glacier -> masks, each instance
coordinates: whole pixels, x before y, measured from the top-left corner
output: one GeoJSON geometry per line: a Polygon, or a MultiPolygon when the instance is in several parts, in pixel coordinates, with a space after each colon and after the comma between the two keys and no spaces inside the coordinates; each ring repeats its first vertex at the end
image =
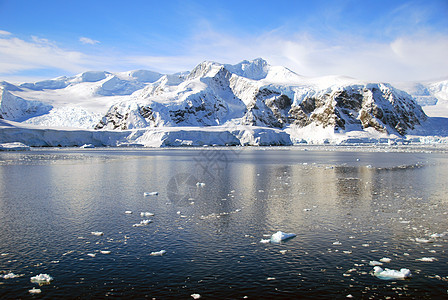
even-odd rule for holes
{"type": "Polygon", "coordinates": [[[0,143],[20,142],[30,146],[81,146],[87,144],[97,147],[106,146],[129,146],[162,147],[219,145],[224,146],[246,146],[311,144],[383,143],[406,141],[421,143],[448,143],[448,107],[448,81],[388,84],[379,82],[373,83],[342,76],[329,76],[313,78],[302,76],[284,67],[269,65],[264,59],[258,58],[250,61],[246,60],[234,65],[204,61],[190,71],[168,74],[142,70],[114,73],[103,71],[89,71],[70,77],[65,76],[32,83],[13,84],[4,81],[0,82],[0,143]]]}

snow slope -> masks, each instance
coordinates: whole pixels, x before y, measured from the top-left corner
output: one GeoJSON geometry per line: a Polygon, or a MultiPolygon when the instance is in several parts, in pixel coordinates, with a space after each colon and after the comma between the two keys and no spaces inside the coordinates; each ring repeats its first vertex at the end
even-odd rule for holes
{"type": "Polygon", "coordinates": [[[123,144],[136,143],[148,146],[181,145],[247,145],[284,144],[308,142],[313,143],[342,143],[346,141],[383,141],[389,139],[401,139],[411,134],[420,136],[448,134],[444,118],[428,118],[418,103],[425,104],[426,113],[437,107],[438,114],[431,112],[431,116],[448,116],[442,109],[448,102],[447,81],[416,84],[401,84],[411,95],[385,83],[370,83],[343,76],[331,76],[312,78],[301,76],[286,68],[279,66],[271,66],[261,58],[232,65],[206,61],[201,63],[188,73],[164,74],[142,70],[117,73],[98,71],[85,72],[72,77],[62,77],[38,82],[15,85],[0,81],[1,100],[0,105],[0,118],[4,119],[0,131],[0,142],[7,142],[20,132],[24,134],[21,141],[26,143],[27,138],[34,145],[76,145],[88,143],[112,146],[123,144]]]}

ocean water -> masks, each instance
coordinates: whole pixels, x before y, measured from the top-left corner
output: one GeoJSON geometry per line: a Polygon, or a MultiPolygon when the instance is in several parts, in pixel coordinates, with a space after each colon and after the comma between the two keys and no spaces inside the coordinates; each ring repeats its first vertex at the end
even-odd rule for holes
{"type": "Polygon", "coordinates": [[[371,299],[432,299],[448,297],[448,154],[444,151],[416,148],[330,148],[320,147],[210,148],[187,149],[35,149],[25,152],[0,152],[0,277],[12,271],[18,278],[0,279],[0,299],[33,298],[121,298],[192,299],[191,294],[200,294],[202,299],[311,299],[345,299],[349,294],[356,298],[371,299]],[[398,270],[408,267],[413,277],[405,280],[382,280],[374,276],[369,261],[391,258],[381,267],[398,270]],[[297,236],[280,244],[259,243],[279,230],[297,236]],[[30,281],[31,277],[43,273],[54,279],[48,284],[40,286],[30,281]],[[39,295],[31,295],[28,291],[34,287],[42,290],[39,295]],[[166,250],[164,256],[152,256],[151,252],[166,250]],[[133,227],[146,219],[151,219],[151,224],[133,227]],[[155,216],[141,217],[139,212],[152,212],[155,216]],[[158,192],[157,196],[144,196],[144,192],[158,192]],[[102,236],[91,235],[95,231],[103,232],[102,236]],[[434,261],[420,261],[424,257],[434,261]]]}

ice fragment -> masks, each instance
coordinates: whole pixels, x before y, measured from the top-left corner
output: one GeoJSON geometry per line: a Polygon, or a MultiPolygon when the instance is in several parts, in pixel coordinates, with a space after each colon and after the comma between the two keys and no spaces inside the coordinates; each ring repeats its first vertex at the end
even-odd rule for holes
{"type": "Polygon", "coordinates": [[[380,267],[375,265],[374,270],[374,276],[378,277],[380,279],[384,280],[388,280],[401,279],[401,280],[412,277],[412,275],[409,269],[403,268],[399,271],[386,268],[384,270],[380,267]]]}
{"type": "Polygon", "coordinates": [[[286,233],[279,231],[278,232],[272,235],[270,239],[270,242],[273,243],[279,243],[288,239],[292,238],[296,236],[296,234],[292,233],[286,233]]]}

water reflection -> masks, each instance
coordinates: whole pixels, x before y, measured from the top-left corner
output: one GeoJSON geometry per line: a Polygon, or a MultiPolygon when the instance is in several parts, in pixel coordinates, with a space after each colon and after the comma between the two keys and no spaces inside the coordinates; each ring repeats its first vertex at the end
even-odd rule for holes
{"type": "Polygon", "coordinates": [[[444,179],[448,176],[446,156],[435,154],[358,153],[297,151],[292,150],[246,150],[226,156],[206,150],[126,151],[101,150],[86,152],[36,153],[36,162],[32,152],[27,154],[27,163],[23,163],[23,154],[17,154],[17,164],[8,153],[8,164],[0,164],[0,220],[2,227],[0,238],[0,257],[0,271],[11,271],[26,275],[13,281],[3,281],[0,298],[26,298],[30,275],[48,272],[57,280],[42,291],[48,297],[61,297],[70,293],[75,297],[189,297],[193,292],[212,298],[271,297],[296,298],[344,298],[348,293],[360,298],[369,296],[388,297],[406,296],[415,298],[436,297],[443,293],[443,280],[435,279],[434,275],[446,276],[447,239],[440,239],[428,244],[416,243],[415,238],[427,238],[434,233],[444,233],[447,229],[447,189],[444,179]],[[368,261],[390,256],[392,261],[387,267],[395,268],[406,267],[415,272],[415,278],[408,282],[385,283],[371,276],[368,261]],[[297,233],[297,237],[281,245],[266,245],[258,242],[278,230],[297,233]],[[140,211],[154,212],[153,223],[137,228],[131,226],[141,220],[140,211]],[[423,263],[416,260],[424,256],[437,257],[437,263],[423,263]],[[167,250],[165,257],[150,257],[149,252],[167,250]],[[143,192],[159,191],[159,196],[144,197],[143,192]],[[103,237],[91,236],[90,231],[104,231],[103,237]],[[112,251],[110,255],[101,255],[100,250],[112,251]],[[210,157],[220,158],[216,163],[210,157]],[[124,214],[128,209],[134,214],[124,214]]]}

